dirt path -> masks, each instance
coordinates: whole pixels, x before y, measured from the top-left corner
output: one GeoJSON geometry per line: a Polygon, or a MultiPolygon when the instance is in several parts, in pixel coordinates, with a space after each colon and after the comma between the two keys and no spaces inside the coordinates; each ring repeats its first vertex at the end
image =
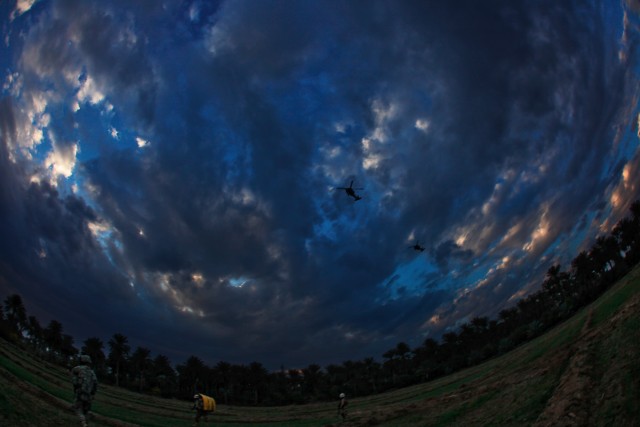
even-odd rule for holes
{"type": "Polygon", "coordinates": [[[568,365],[547,405],[534,424],[535,427],[576,427],[588,425],[590,406],[590,402],[594,399],[590,392],[593,388],[595,345],[591,328],[593,311],[590,311],[580,334],[580,338],[568,365]]]}
{"type": "Polygon", "coordinates": [[[599,370],[597,356],[603,352],[602,345],[617,327],[640,309],[640,297],[636,296],[606,323],[592,329],[592,312],[590,312],[587,320],[581,332],[580,338],[574,349],[568,366],[545,409],[540,415],[534,425],[536,427],[577,427],[597,425],[599,421],[591,415],[602,413],[602,405],[610,401],[615,402],[624,401],[624,392],[621,386],[620,379],[628,374],[628,370],[623,360],[613,360],[599,370]],[[603,383],[606,379],[609,384],[609,389],[603,383]]]}

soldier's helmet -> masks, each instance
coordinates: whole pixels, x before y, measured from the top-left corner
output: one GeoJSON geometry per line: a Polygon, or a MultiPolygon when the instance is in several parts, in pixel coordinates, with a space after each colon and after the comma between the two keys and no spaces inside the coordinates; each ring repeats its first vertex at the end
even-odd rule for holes
{"type": "Polygon", "coordinates": [[[342,399],[343,398],[345,398],[345,394],[344,393],[340,393],[339,397],[342,399]]]}
{"type": "Polygon", "coordinates": [[[92,362],[90,356],[88,355],[84,355],[84,354],[80,356],[80,361],[81,363],[89,365],[92,362]]]}

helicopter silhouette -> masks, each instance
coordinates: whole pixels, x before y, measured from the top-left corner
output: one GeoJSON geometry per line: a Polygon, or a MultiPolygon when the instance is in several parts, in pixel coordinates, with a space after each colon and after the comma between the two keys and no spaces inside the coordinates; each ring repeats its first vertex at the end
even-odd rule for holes
{"type": "Polygon", "coordinates": [[[421,246],[418,241],[417,240],[415,244],[408,247],[409,248],[413,249],[417,251],[423,252],[425,249],[425,247],[421,246]]]}
{"type": "Polygon", "coordinates": [[[353,188],[353,181],[352,179],[349,187],[337,187],[334,189],[345,190],[346,194],[349,196],[354,198],[354,202],[362,199],[362,197],[356,194],[355,190],[363,190],[363,188],[353,188]]]}

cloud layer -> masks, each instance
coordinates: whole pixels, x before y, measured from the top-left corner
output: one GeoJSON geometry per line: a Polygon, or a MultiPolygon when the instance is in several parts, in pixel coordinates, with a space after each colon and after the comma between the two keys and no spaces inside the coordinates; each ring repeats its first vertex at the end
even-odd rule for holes
{"type": "Polygon", "coordinates": [[[378,355],[401,340],[416,344],[474,316],[491,315],[537,287],[551,263],[567,263],[599,233],[607,232],[638,195],[638,16],[633,3],[576,5],[565,2],[485,2],[335,2],[309,3],[280,1],[96,2],[61,0],[2,4],[4,40],[10,54],[2,63],[5,72],[0,112],[0,227],[2,234],[0,278],[4,292],[21,292],[31,312],[60,320],[77,339],[123,332],[136,345],[144,345],[180,361],[194,353],[208,361],[263,362],[269,366],[321,364],[378,355]],[[353,180],[364,199],[356,202],[337,189],[353,180]],[[427,248],[423,253],[408,248],[417,241],[427,248]]]}

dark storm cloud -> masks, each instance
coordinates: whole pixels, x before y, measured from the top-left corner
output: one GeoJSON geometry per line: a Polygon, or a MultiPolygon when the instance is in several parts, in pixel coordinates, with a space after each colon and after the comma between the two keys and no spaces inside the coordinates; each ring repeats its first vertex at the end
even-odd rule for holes
{"type": "MultiPolygon", "coordinates": [[[[9,157],[9,143],[15,141],[17,135],[15,118],[12,103],[10,98],[2,98],[0,101],[0,167],[0,211],[2,214],[2,218],[8,218],[15,209],[17,195],[17,191],[21,186],[18,179],[18,171],[15,165],[10,162],[9,157]]],[[[3,236],[9,236],[15,229],[6,221],[0,221],[0,227],[2,227],[3,236]]],[[[7,244],[8,246],[11,239],[3,239],[2,244],[3,249],[7,244]]]]}
{"type": "MultiPolygon", "coordinates": [[[[89,221],[95,220],[95,214],[82,199],[72,196],[63,197],[47,183],[37,183],[25,184],[28,170],[23,161],[11,161],[8,155],[11,140],[15,140],[16,128],[14,107],[8,99],[3,99],[0,105],[1,131],[0,159],[3,178],[0,182],[0,203],[2,242],[0,246],[3,282],[10,287],[4,291],[23,293],[30,302],[30,312],[39,316],[41,322],[45,323],[66,313],[64,320],[65,330],[78,336],[87,336],[91,334],[91,326],[106,333],[107,329],[99,321],[89,314],[95,310],[96,300],[111,301],[126,297],[126,292],[122,293],[122,280],[96,251],[94,240],[90,237],[87,227],[89,221]]],[[[109,302],[100,306],[106,308],[113,305],[109,302]]]]}
{"type": "Polygon", "coordinates": [[[28,35],[25,41],[25,51],[22,60],[25,69],[31,69],[36,75],[25,73],[28,84],[38,85],[30,79],[39,80],[43,79],[50,80],[63,89],[81,82],[84,74],[88,73],[100,88],[111,87],[111,101],[131,105],[129,112],[135,114],[135,120],[130,121],[142,130],[151,124],[154,117],[157,91],[153,64],[150,60],[145,49],[149,42],[144,33],[137,34],[133,17],[118,11],[101,9],[97,3],[69,1],[57,1],[49,12],[49,19],[43,17],[28,35]]]}
{"type": "Polygon", "coordinates": [[[60,252],[59,261],[63,260],[85,250],[94,251],[94,243],[86,224],[90,221],[95,221],[96,217],[93,211],[87,207],[83,200],[70,195],[62,201],[57,190],[47,183],[29,185],[25,199],[25,206],[27,227],[47,241],[56,245],[60,252]]]}
{"type": "MultiPolygon", "coordinates": [[[[461,213],[487,199],[494,187],[496,172],[503,168],[526,169],[532,160],[561,144],[581,146],[575,152],[576,157],[604,146],[583,149],[585,143],[601,140],[590,136],[588,140],[563,141],[561,132],[577,126],[563,120],[568,108],[588,108],[593,103],[601,105],[601,99],[582,100],[579,105],[569,104],[570,100],[561,100],[562,104],[554,106],[549,100],[565,92],[571,97],[601,91],[582,91],[583,87],[603,87],[603,81],[588,81],[582,70],[588,65],[597,70],[601,64],[588,64],[587,51],[599,50],[595,38],[587,26],[592,23],[568,19],[574,10],[562,10],[560,5],[545,10],[521,3],[507,6],[504,10],[485,8],[481,10],[463,8],[437,10],[433,19],[452,27],[435,31],[452,35],[451,44],[439,51],[445,89],[443,99],[436,99],[437,107],[445,108],[435,112],[434,127],[442,127],[443,139],[433,157],[426,153],[435,168],[410,169],[422,172],[424,176],[414,176],[410,183],[416,186],[411,193],[425,195],[415,211],[432,213],[439,221],[456,220],[461,213]],[[554,29],[551,34],[535,34],[547,26],[554,29]],[[533,129],[544,133],[537,138],[530,133],[533,129]],[[432,200],[436,201],[434,208],[426,204],[432,200]],[[451,190],[443,193],[439,184],[451,190]]],[[[590,119],[577,123],[600,123],[600,117],[589,114],[590,119]]],[[[551,175],[551,180],[561,182],[572,177],[551,175]]],[[[540,203],[534,198],[527,198],[528,203],[540,203]]],[[[552,163],[549,168],[555,173],[557,169],[552,163]]],[[[584,169],[593,170],[588,163],[584,169]]],[[[561,159],[548,159],[559,163],[561,159]]],[[[415,12],[410,16],[422,16],[415,12]]]]}
{"type": "MultiPolygon", "coordinates": [[[[20,62],[23,110],[38,110],[26,95],[42,94],[52,123],[45,127],[60,144],[98,152],[75,163],[76,194],[46,181],[26,185],[34,172],[26,158],[16,164],[8,160],[20,137],[39,123],[25,112],[17,113],[8,98],[0,106],[3,141],[3,214],[15,228],[3,227],[3,234],[23,241],[10,262],[23,283],[47,282],[48,290],[67,296],[64,307],[76,307],[106,334],[120,331],[140,342],[185,358],[186,348],[212,362],[215,358],[246,362],[256,359],[272,365],[377,356],[400,340],[440,331],[469,316],[490,312],[525,288],[531,290],[552,259],[542,254],[573,230],[578,218],[615,183],[622,170],[612,160],[611,126],[618,118],[620,100],[629,87],[627,71],[617,59],[615,45],[596,6],[553,2],[457,2],[249,2],[53,2],[26,28],[20,62]],[[428,247],[419,260],[439,268],[416,274],[418,285],[398,272],[413,259],[407,253],[411,238],[428,247]],[[103,135],[112,127],[121,132],[117,144],[79,120],[73,102],[82,110],[97,109],[103,135]],[[327,190],[354,181],[365,197],[356,203],[340,192],[327,190]],[[443,321],[428,323],[437,309],[443,321]],[[169,335],[176,345],[161,342],[169,335]],[[148,142],[137,147],[136,136],[148,142]]],[[[621,187],[617,190],[629,198],[633,190],[621,187]]]]}
{"type": "Polygon", "coordinates": [[[463,249],[453,241],[446,241],[441,244],[436,248],[433,256],[436,262],[442,270],[446,270],[448,266],[449,258],[457,258],[466,261],[470,260],[473,255],[472,251],[463,249]]]}

